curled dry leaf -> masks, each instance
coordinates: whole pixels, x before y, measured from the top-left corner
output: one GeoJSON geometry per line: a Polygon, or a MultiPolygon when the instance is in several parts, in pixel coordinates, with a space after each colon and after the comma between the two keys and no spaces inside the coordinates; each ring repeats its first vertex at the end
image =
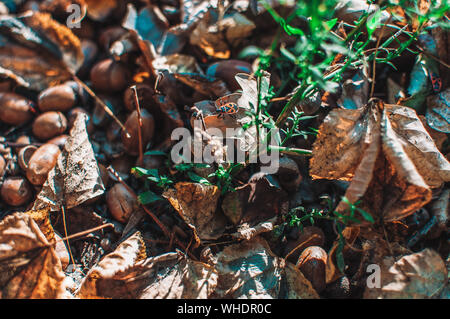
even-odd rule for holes
{"type": "Polygon", "coordinates": [[[447,275],[447,270],[444,262],[437,252],[428,248],[420,252],[404,256],[397,261],[392,257],[385,257],[383,261],[379,266],[381,267],[381,288],[366,288],[364,294],[364,298],[371,299],[391,299],[395,298],[408,299],[419,299],[436,297],[445,286],[448,280],[447,275]]]}
{"type": "Polygon", "coordinates": [[[225,14],[222,19],[217,21],[216,15],[209,13],[199,23],[197,27],[193,31],[190,36],[190,44],[198,46],[207,54],[213,57],[225,59],[230,58],[230,50],[234,46],[238,45],[242,39],[248,37],[256,26],[253,22],[249,20],[242,14],[235,12],[229,14],[225,14]]]}
{"type": "Polygon", "coordinates": [[[171,55],[156,57],[152,62],[153,67],[157,72],[165,70],[169,71],[171,73],[194,73],[203,74],[203,72],[197,63],[194,57],[192,56],[181,54],[176,53],[171,55]]]}
{"type": "MultiPolygon", "coordinates": [[[[0,24],[1,28],[0,35],[0,67],[13,72],[15,80],[19,79],[19,85],[22,80],[28,84],[29,88],[40,91],[48,87],[71,79],[71,74],[76,72],[83,62],[83,55],[79,39],[74,35],[70,29],[52,19],[49,13],[28,12],[17,18],[7,15],[0,17],[0,24]]],[[[2,75],[8,75],[3,72],[2,75]]]]}
{"type": "Polygon", "coordinates": [[[217,275],[211,266],[190,260],[181,253],[170,253],[145,259],[145,246],[140,233],[136,232],[118,246],[114,252],[107,255],[96,266],[91,269],[82,283],[77,296],[81,298],[137,298],[144,299],[167,298],[206,298],[210,296],[217,283],[217,275]]]}
{"type": "MultiPolygon", "coordinates": [[[[365,108],[357,110],[336,109],[331,111],[319,129],[319,135],[313,146],[313,155],[310,172],[312,177],[351,181],[345,195],[352,204],[362,198],[361,208],[387,222],[401,219],[411,214],[431,200],[431,188],[436,188],[450,180],[450,164],[439,151],[413,109],[401,106],[384,104],[380,101],[369,103],[365,108]]],[[[343,211],[349,206],[342,201],[336,210],[343,211]]]]}
{"type": "Polygon", "coordinates": [[[87,6],[87,13],[89,17],[90,18],[96,21],[104,21],[112,12],[116,7],[117,5],[117,0],[84,0],[87,6]]]}
{"type": "Polygon", "coordinates": [[[222,251],[215,256],[216,266],[219,275],[217,288],[215,294],[219,297],[230,298],[234,299],[239,298],[283,298],[310,299],[319,298],[311,284],[296,267],[273,254],[264,239],[257,237],[249,241],[244,241],[238,244],[228,246],[222,251]]]}
{"type": "Polygon", "coordinates": [[[446,133],[450,133],[450,88],[446,90],[435,95],[429,96],[427,100],[427,109],[426,116],[427,124],[432,128],[440,132],[446,133]]]}
{"type": "Polygon", "coordinates": [[[20,213],[16,213],[6,217],[0,223],[0,294],[2,298],[41,298],[50,299],[64,297],[65,285],[64,281],[65,276],[62,270],[61,262],[55,251],[55,247],[51,245],[32,218],[26,214],[20,213]]]}
{"type": "Polygon", "coordinates": [[[49,173],[47,179],[38,195],[34,205],[34,209],[38,209],[49,206],[52,211],[61,209],[63,205],[68,209],[79,205],[85,201],[103,194],[104,188],[97,163],[86,129],[86,124],[87,116],[82,113],[78,113],[69,137],[62,152],[58,157],[57,163],[49,173]]]}
{"type": "Polygon", "coordinates": [[[216,212],[218,201],[220,196],[220,192],[217,186],[209,185],[204,185],[199,183],[179,182],[172,188],[162,194],[169,202],[193,231],[197,244],[206,240],[213,240],[218,238],[223,234],[226,223],[226,218],[220,212],[216,212]]]}

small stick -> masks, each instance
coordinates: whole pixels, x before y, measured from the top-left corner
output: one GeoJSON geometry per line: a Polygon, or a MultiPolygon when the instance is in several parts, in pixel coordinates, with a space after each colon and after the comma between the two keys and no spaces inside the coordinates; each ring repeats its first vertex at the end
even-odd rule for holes
{"type": "Polygon", "coordinates": [[[136,85],[134,85],[130,88],[132,89],[134,93],[134,97],[136,106],[136,110],[138,115],[138,137],[139,149],[138,166],[142,166],[143,160],[143,154],[142,135],[142,120],[139,103],[137,90],[136,85]]]}
{"type": "Polygon", "coordinates": [[[114,225],[109,223],[107,224],[102,225],[77,233],[76,233],[58,240],[61,241],[72,239],[78,237],[82,237],[93,232],[109,227],[113,227],[114,225]]]}
{"type": "Polygon", "coordinates": [[[68,238],[66,225],[65,210],[64,205],[61,206],[61,207],[63,218],[63,224],[65,235],[66,240],[67,244],[68,251],[73,265],[75,265],[75,263],[71,250],[68,238]]]}
{"type": "Polygon", "coordinates": [[[100,104],[100,105],[108,115],[110,115],[113,119],[121,128],[129,139],[130,135],[128,131],[122,123],[114,114],[110,108],[95,94],[89,87],[74,74],[72,74],[74,80],[84,88],[88,93],[88,94],[92,96],[96,102],[100,104]]]}

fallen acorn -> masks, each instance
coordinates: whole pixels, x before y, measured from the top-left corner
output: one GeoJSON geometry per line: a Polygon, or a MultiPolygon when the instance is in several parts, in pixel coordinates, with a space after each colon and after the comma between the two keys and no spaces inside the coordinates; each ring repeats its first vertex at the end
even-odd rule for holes
{"type": "Polygon", "coordinates": [[[126,88],[131,76],[130,71],[122,63],[114,61],[113,59],[105,59],[95,64],[90,73],[90,78],[92,82],[92,86],[96,89],[105,92],[117,91],[121,91],[126,88]]]}
{"type": "Polygon", "coordinates": [[[284,255],[291,253],[287,258],[290,261],[294,263],[297,261],[302,251],[307,248],[313,246],[323,246],[325,242],[325,235],[323,231],[319,228],[315,226],[306,226],[301,230],[297,227],[294,231],[297,233],[294,239],[289,239],[284,249],[284,255]]]}
{"type": "Polygon", "coordinates": [[[245,73],[249,74],[252,73],[252,65],[244,61],[236,60],[226,60],[224,61],[217,62],[210,65],[207,70],[207,75],[210,76],[222,79],[227,85],[230,91],[235,91],[241,88],[240,87],[235,78],[235,75],[239,73],[245,73]]]}
{"type": "Polygon", "coordinates": [[[20,176],[13,176],[5,179],[1,188],[0,192],[2,200],[7,204],[11,206],[21,206],[27,203],[31,200],[33,193],[32,187],[26,179],[20,176]]]}
{"type": "Polygon", "coordinates": [[[137,207],[138,204],[136,199],[127,189],[127,188],[120,183],[116,183],[114,186],[109,189],[106,195],[106,200],[108,208],[110,212],[114,219],[122,223],[126,223],[132,213],[137,207]]]}
{"type": "Polygon", "coordinates": [[[38,97],[38,105],[41,112],[56,111],[65,112],[71,109],[75,104],[77,100],[77,95],[72,86],[65,83],[63,84],[51,87],[41,92],[38,97]]]}
{"type": "Polygon", "coordinates": [[[326,274],[327,254],[324,249],[318,246],[312,246],[305,249],[300,256],[297,262],[296,266],[311,283],[314,289],[319,293],[325,289],[326,285],[326,274]]]}
{"type": "Polygon", "coordinates": [[[17,161],[21,169],[25,171],[27,170],[28,164],[32,156],[38,148],[39,147],[37,147],[33,145],[27,145],[29,146],[22,147],[18,153],[17,161]]]}
{"type": "Polygon", "coordinates": [[[0,93],[0,121],[7,124],[19,126],[29,121],[33,116],[32,109],[33,111],[33,102],[19,95],[12,93],[0,93]]]}
{"type": "Polygon", "coordinates": [[[1,180],[1,179],[5,173],[6,171],[6,162],[4,158],[0,154],[0,182],[1,180]]]}
{"type": "MultiPolygon", "coordinates": [[[[139,155],[139,129],[138,112],[134,110],[128,117],[125,126],[130,136],[127,136],[126,132],[122,131],[121,137],[124,148],[128,154],[133,155],[139,155]]],[[[154,132],[154,121],[153,117],[149,112],[142,108],[141,113],[142,125],[141,130],[142,146],[144,151],[146,146],[151,140],[153,136],[154,132]]]]}
{"type": "Polygon", "coordinates": [[[37,149],[33,154],[29,160],[28,163],[24,163],[26,170],[26,175],[29,181],[34,185],[43,185],[46,179],[49,172],[54,166],[60,153],[59,147],[53,144],[47,143],[37,149]]]}
{"type": "Polygon", "coordinates": [[[63,148],[66,142],[69,137],[70,136],[66,134],[62,134],[62,135],[57,136],[47,141],[47,143],[53,144],[58,146],[61,150],[63,148]]]}
{"type": "Polygon", "coordinates": [[[41,114],[34,121],[32,127],[32,131],[35,137],[41,140],[46,140],[64,133],[67,128],[68,123],[66,118],[62,112],[49,111],[41,114]]]}

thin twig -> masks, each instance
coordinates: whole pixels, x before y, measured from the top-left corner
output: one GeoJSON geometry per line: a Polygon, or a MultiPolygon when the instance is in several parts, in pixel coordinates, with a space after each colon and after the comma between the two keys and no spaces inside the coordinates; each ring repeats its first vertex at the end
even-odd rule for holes
{"type": "Polygon", "coordinates": [[[118,124],[125,133],[127,137],[131,137],[128,131],[120,120],[116,117],[112,111],[95,93],[82,81],[74,74],[72,74],[73,79],[85,89],[87,93],[93,97],[96,102],[101,106],[108,115],[112,117],[114,121],[118,124]]]}
{"type": "Polygon", "coordinates": [[[136,85],[134,85],[130,88],[134,91],[135,105],[136,103],[136,109],[138,117],[138,137],[139,149],[138,166],[142,166],[143,160],[143,154],[142,135],[142,119],[140,110],[140,106],[138,96],[136,85]]]}
{"type": "Polygon", "coordinates": [[[93,232],[109,227],[114,227],[114,225],[109,223],[107,224],[101,225],[84,231],[67,236],[61,239],[58,240],[61,241],[62,241],[84,236],[93,232]]]}
{"type": "Polygon", "coordinates": [[[72,254],[68,237],[66,224],[65,209],[63,204],[61,207],[63,218],[63,224],[65,235],[66,240],[67,244],[68,251],[73,265],[75,265],[75,262],[72,254]]]}

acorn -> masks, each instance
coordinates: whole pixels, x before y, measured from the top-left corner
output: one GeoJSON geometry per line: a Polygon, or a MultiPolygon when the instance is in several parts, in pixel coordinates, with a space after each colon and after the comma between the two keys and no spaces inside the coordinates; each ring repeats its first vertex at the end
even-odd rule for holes
{"type": "Polygon", "coordinates": [[[328,256],[324,249],[318,246],[312,246],[305,249],[300,256],[297,262],[296,266],[311,283],[314,289],[319,293],[325,289],[326,285],[326,268],[327,260],[328,256]]]}
{"type": "Polygon", "coordinates": [[[294,232],[293,236],[296,237],[292,239],[288,239],[288,241],[284,248],[284,255],[290,254],[287,259],[292,262],[295,263],[298,259],[302,251],[307,248],[313,246],[323,246],[325,242],[325,235],[323,231],[319,228],[315,226],[306,226],[301,230],[298,228],[294,228],[294,232]],[[294,251],[292,250],[297,249],[294,251]]]}
{"type": "Polygon", "coordinates": [[[34,153],[34,152],[39,148],[33,145],[27,145],[29,146],[22,147],[18,153],[18,158],[17,156],[18,163],[21,169],[25,171],[27,170],[29,161],[34,153]]]}
{"type": "Polygon", "coordinates": [[[106,195],[106,200],[108,208],[110,212],[114,219],[122,223],[126,223],[132,213],[137,207],[138,204],[136,198],[128,191],[126,187],[119,183],[117,183],[111,188],[110,188],[106,195]]]}
{"type": "Polygon", "coordinates": [[[8,124],[17,126],[23,124],[27,122],[32,118],[33,114],[33,102],[19,95],[12,93],[0,93],[0,121],[8,124]]]}
{"type": "Polygon", "coordinates": [[[25,163],[26,171],[26,175],[29,181],[34,185],[43,185],[46,179],[49,172],[54,166],[60,153],[59,147],[53,144],[47,143],[37,149],[33,154],[27,163],[25,163]]]}
{"type": "Polygon", "coordinates": [[[38,97],[38,105],[41,112],[56,111],[65,112],[71,109],[75,104],[77,100],[77,95],[71,85],[65,84],[54,86],[42,91],[38,97]]]}
{"type": "Polygon", "coordinates": [[[117,62],[112,59],[105,59],[95,64],[90,73],[90,77],[92,84],[94,88],[104,92],[119,91],[124,90],[127,86],[131,78],[130,72],[123,63],[117,62]]]}
{"type": "Polygon", "coordinates": [[[62,135],[57,136],[47,141],[47,143],[56,145],[57,146],[61,149],[63,148],[69,137],[70,136],[66,134],[62,134],[62,135]]]}
{"type": "Polygon", "coordinates": [[[32,187],[26,179],[22,177],[18,176],[9,177],[4,181],[0,191],[1,199],[7,204],[11,206],[21,206],[27,203],[31,200],[33,193],[32,187]]]}
{"type": "MultiPolygon", "coordinates": [[[[130,135],[128,137],[125,132],[126,131],[122,131],[121,136],[123,146],[126,151],[131,155],[139,155],[139,141],[138,132],[139,128],[138,119],[138,115],[137,111],[133,111],[129,116],[125,123],[125,127],[130,135]]],[[[154,121],[153,117],[149,112],[144,109],[140,110],[142,122],[141,133],[143,150],[145,150],[146,146],[151,140],[153,136],[154,132],[154,121]]]]}
{"type": "Polygon", "coordinates": [[[62,112],[49,111],[41,114],[34,121],[32,127],[33,134],[40,140],[47,140],[53,137],[60,135],[66,131],[68,122],[66,118],[62,112]]]}
{"type": "MultiPolygon", "coordinates": [[[[153,95],[155,93],[153,88],[146,84],[138,83],[136,86],[139,104],[141,109],[148,107],[147,103],[151,103],[153,95]]],[[[124,104],[126,108],[130,111],[136,110],[135,95],[134,90],[129,86],[124,92],[124,104]]]]}
{"type": "Polygon", "coordinates": [[[4,158],[0,154],[0,181],[1,179],[5,173],[6,171],[6,162],[4,158]]]}
{"type": "Polygon", "coordinates": [[[207,70],[207,75],[222,79],[226,83],[230,91],[235,91],[241,88],[235,79],[235,75],[239,73],[245,73],[249,74],[252,73],[252,65],[244,61],[236,60],[227,60],[223,61],[217,62],[210,65],[207,70]]]}

